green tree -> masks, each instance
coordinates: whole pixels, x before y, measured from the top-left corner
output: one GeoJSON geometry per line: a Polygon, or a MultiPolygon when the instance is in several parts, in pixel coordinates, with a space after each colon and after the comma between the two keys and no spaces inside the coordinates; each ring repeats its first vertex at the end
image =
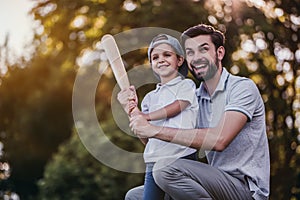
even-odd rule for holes
{"type": "MultiPolygon", "coordinates": [[[[59,147],[59,151],[54,155],[52,160],[47,165],[45,169],[44,178],[39,181],[40,194],[37,199],[45,200],[68,199],[78,200],[87,199],[108,199],[106,200],[120,199],[124,198],[126,191],[137,184],[141,184],[143,177],[139,174],[130,174],[112,169],[104,165],[93,157],[91,155],[82,144],[75,130],[70,140],[59,147]]],[[[104,131],[109,133],[110,139],[117,144],[120,137],[124,138],[124,133],[119,130],[112,120],[108,120],[103,127],[104,131]]],[[[123,140],[121,145],[125,148],[124,144],[131,144],[131,150],[141,152],[141,145],[135,141],[132,137],[128,137],[127,140],[123,140]]],[[[86,134],[87,140],[93,143],[93,137],[89,137],[88,130],[86,134]]],[[[98,145],[105,145],[103,144],[95,144],[98,145]]]]}
{"type": "Polygon", "coordinates": [[[13,182],[16,189],[20,194],[33,194],[36,189],[34,182],[42,177],[43,167],[53,152],[56,151],[56,147],[64,140],[68,138],[71,132],[72,125],[71,102],[71,95],[72,87],[71,83],[73,74],[65,74],[54,72],[58,69],[48,67],[50,66],[38,67],[42,65],[38,64],[29,68],[23,69],[17,67],[9,69],[5,77],[2,77],[2,84],[0,88],[1,99],[0,114],[1,131],[6,152],[7,152],[7,158],[12,169],[10,181],[13,182]]]}

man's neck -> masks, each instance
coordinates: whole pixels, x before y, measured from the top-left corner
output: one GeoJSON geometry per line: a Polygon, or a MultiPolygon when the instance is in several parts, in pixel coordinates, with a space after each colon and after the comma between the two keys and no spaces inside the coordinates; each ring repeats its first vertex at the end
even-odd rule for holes
{"type": "Polygon", "coordinates": [[[224,68],[220,67],[219,68],[216,74],[215,75],[215,76],[208,80],[204,81],[204,85],[210,96],[212,96],[215,90],[216,89],[220,79],[222,73],[222,69],[224,68]]]}

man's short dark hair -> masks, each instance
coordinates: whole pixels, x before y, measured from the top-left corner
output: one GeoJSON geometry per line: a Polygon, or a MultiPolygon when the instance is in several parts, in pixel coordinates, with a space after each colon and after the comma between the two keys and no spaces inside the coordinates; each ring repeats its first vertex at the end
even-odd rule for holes
{"type": "Polygon", "coordinates": [[[182,33],[181,38],[180,37],[182,45],[185,49],[185,41],[189,38],[198,37],[196,36],[203,35],[210,35],[211,37],[212,42],[214,43],[216,49],[217,49],[221,46],[224,46],[225,42],[225,38],[224,34],[220,31],[209,25],[203,24],[198,24],[198,25],[191,27],[182,33]]]}

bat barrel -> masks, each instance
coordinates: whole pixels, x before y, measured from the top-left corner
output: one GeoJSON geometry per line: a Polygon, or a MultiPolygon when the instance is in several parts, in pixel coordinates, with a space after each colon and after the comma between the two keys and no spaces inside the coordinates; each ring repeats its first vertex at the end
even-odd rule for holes
{"type": "Polygon", "coordinates": [[[121,90],[128,88],[129,88],[130,85],[128,77],[126,72],[125,67],[123,62],[117,45],[113,36],[109,34],[102,36],[101,42],[111,67],[116,80],[121,90]]]}

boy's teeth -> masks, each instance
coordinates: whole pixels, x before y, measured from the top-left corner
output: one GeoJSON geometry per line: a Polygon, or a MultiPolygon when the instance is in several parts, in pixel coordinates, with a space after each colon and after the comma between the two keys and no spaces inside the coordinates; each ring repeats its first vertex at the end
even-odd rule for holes
{"type": "Polygon", "coordinates": [[[159,65],[158,68],[165,67],[167,65],[159,65]]]}

